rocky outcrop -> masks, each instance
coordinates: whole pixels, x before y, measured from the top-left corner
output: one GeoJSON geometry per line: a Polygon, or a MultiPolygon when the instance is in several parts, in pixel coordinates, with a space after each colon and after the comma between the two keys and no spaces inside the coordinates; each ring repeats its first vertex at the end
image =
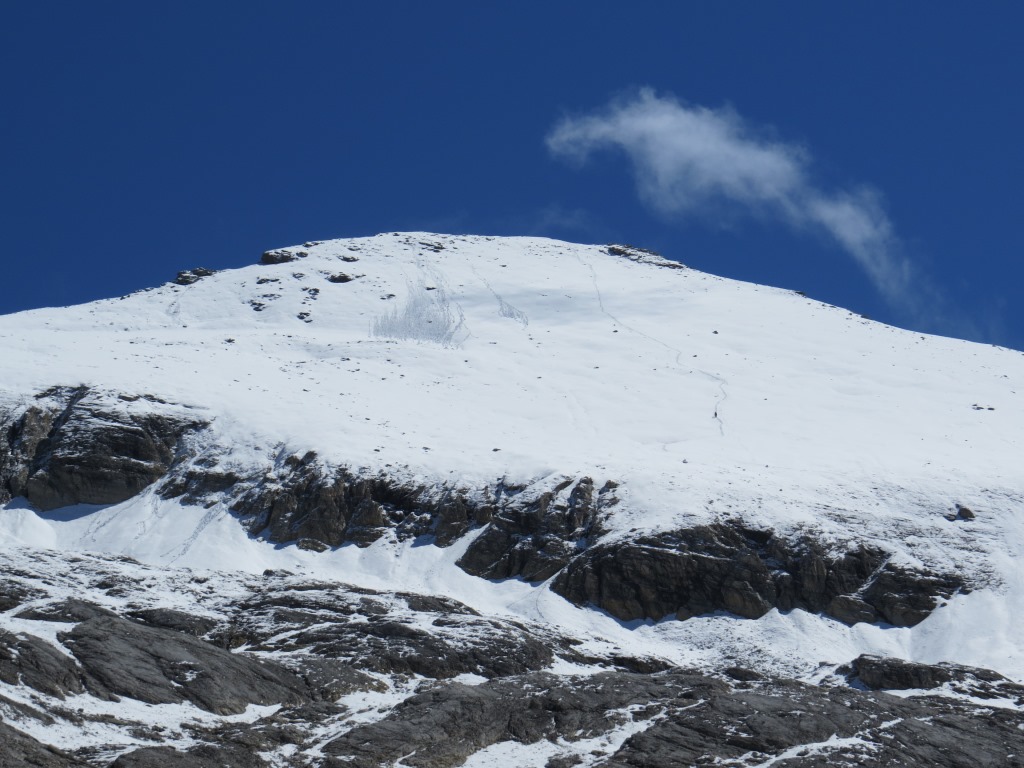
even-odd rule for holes
{"type": "Polygon", "coordinates": [[[69,623],[76,623],[99,617],[116,617],[115,613],[92,602],[75,598],[69,598],[64,600],[39,605],[24,609],[16,614],[16,618],[37,621],[69,623]]]}
{"type": "Polygon", "coordinates": [[[203,426],[204,422],[183,408],[175,408],[155,398],[124,396],[117,400],[102,396],[84,387],[54,389],[38,395],[35,403],[12,415],[0,431],[0,501],[23,495],[38,509],[47,510],[74,504],[114,504],[130,498],[165,475],[176,457],[181,440],[186,434],[203,426]]]}
{"type": "Polygon", "coordinates": [[[635,262],[649,264],[660,267],[672,269],[686,269],[687,267],[679,262],[670,260],[655,251],[648,249],[631,245],[610,244],[605,248],[610,255],[623,257],[635,262]]]}
{"type": "Polygon", "coordinates": [[[73,660],[56,649],[49,643],[33,635],[17,635],[0,630],[0,681],[12,685],[22,684],[38,692],[62,699],[69,695],[79,694],[85,691],[80,670],[73,660]]]}
{"type": "Polygon", "coordinates": [[[443,768],[462,764],[466,757],[496,743],[548,744],[548,766],[573,766],[586,757],[598,757],[604,766],[762,765],[782,761],[788,766],[823,768],[833,765],[969,766],[1022,764],[1011,757],[1024,747],[1024,714],[1003,710],[981,718],[972,706],[940,699],[910,700],[840,688],[822,688],[785,680],[730,684],[698,674],[678,671],[654,676],[614,672],[579,678],[535,674],[473,686],[453,684],[425,691],[401,703],[381,722],[358,727],[326,745],[324,751],[335,758],[325,765],[366,767],[401,763],[419,768],[443,768]],[[637,732],[617,745],[608,737],[581,749],[573,744],[627,725],[637,732]]]}
{"type": "Polygon", "coordinates": [[[746,618],[758,618],[774,608],[784,611],[796,609],[825,613],[847,623],[882,621],[897,626],[911,626],[923,620],[938,602],[963,586],[958,578],[900,568],[889,563],[883,550],[861,545],[841,554],[830,554],[810,538],[791,542],[768,531],[752,530],[729,522],[595,545],[573,559],[553,582],[552,589],[578,605],[593,605],[622,620],[673,617],[681,619],[722,610],[746,618]]]}
{"type": "Polygon", "coordinates": [[[861,655],[850,664],[849,671],[850,680],[873,690],[928,690],[947,686],[952,690],[975,698],[988,699],[997,698],[1015,700],[1019,704],[1024,704],[1024,687],[991,670],[947,663],[927,664],[907,661],[902,659],[869,655],[861,655]]]}
{"type": "Polygon", "coordinates": [[[300,250],[296,250],[285,248],[283,249],[275,249],[264,252],[261,257],[260,263],[264,265],[272,265],[286,263],[294,261],[299,258],[304,258],[308,256],[308,252],[300,250]]]}
{"type": "Polygon", "coordinates": [[[839,765],[853,765],[967,768],[980,765],[1011,766],[1024,764],[1017,756],[1024,743],[1021,713],[1009,710],[988,710],[983,717],[974,706],[937,699],[904,700],[882,694],[866,693],[843,688],[825,689],[789,681],[771,681],[725,691],[698,689],[667,703],[665,714],[649,728],[627,739],[602,765],[615,767],[640,766],[655,768],[709,764],[779,764],[794,768],[826,768],[839,765]]]}
{"type": "Polygon", "coordinates": [[[187,634],[197,637],[203,637],[216,628],[217,622],[213,619],[168,608],[149,608],[130,612],[129,617],[149,625],[187,634]]]}
{"type": "Polygon", "coordinates": [[[1024,753],[1024,688],[988,670],[864,657],[814,686],[741,666],[738,658],[720,672],[683,670],[664,659],[629,656],[628,651],[563,635],[554,627],[486,616],[448,597],[357,588],[280,571],[254,575],[163,571],[126,560],[80,554],[71,569],[59,553],[36,552],[30,557],[9,556],[4,568],[17,585],[35,589],[33,603],[17,612],[16,631],[0,634],[0,684],[12,697],[0,700],[0,765],[59,767],[90,764],[134,768],[154,766],[329,768],[402,764],[422,768],[456,766],[490,746],[494,763],[562,768],[587,763],[615,766],[750,765],[771,763],[817,768],[838,765],[890,765],[953,768],[1021,764],[1006,756],[1024,753]],[[943,686],[942,696],[899,698],[865,688],[935,685],[943,686]],[[244,710],[248,702],[280,705],[245,718],[226,716],[244,710]],[[122,706],[115,696],[180,707],[122,706]],[[103,732],[103,746],[68,735],[103,732]],[[50,747],[25,733],[53,735],[50,747]],[[999,707],[985,706],[978,698],[999,699],[999,707]],[[123,592],[111,597],[108,584],[117,584],[123,592]]]}
{"type": "MultiPolygon", "coordinates": [[[[293,704],[321,698],[322,690],[276,663],[235,654],[199,637],[215,628],[219,623],[166,608],[147,609],[134,614],[148,623],[128,620],[109,610],[88,601],[68,599],[21,611],[17,618],[30,621],[76,623],[72,631],[58,635],[71,657],[32,635],[17,636],[0,631],[0,681],[28,686],[57,698],[86,691],[104,701],[127,697],[153,704],[190,702],[201,709],[220,714],[238,714],[250,704],[293,704]]],[[[316,670],[320,679],[323,670],[316,670]]]]}
{"type": "Polygon", "coordinates": [[[277,542],[303,542],[303,549],[321,550],[348,542],[366,546],[392,530],[401,539],[430,535],[439,547],[451,544],[489,516],[490,508],[469,502],[464,490],[405,484],[382,475],[358,476],[345,469],[326,470],[315,453],[310,452],[301,457],[288,457],[277,471],[247,478],[197,465],[170,479],[161,487],[160,494],[167,498],[181,497],[185,502],[202,503],[212,494],[229,493],[231,510],[238,514],[251,532],[277,542]]]}
{"type": "Polygon", "coordinates": [[[201,279],[215,274],[216,270],[212,270],[204,267],[198,267],[188,270],[179,271],[174,281],[175,284],[182,285],[190,285],[196,283],[201,279]]]}
{"type": "Polygon", "coordinates": [[[307,589],[285,589],[273,584],[240,604],[232,624],[211,634],[212,640],[228,648],[243,645],[253,652],[287,654],[302,650],[379,674],[411,674],[443,680],[467,673],[492,678],[541,669],[551,664],[557,651],[575,657],[568,642],[552,633],[541,634],[514,622],[485,619],[457,601],[411,595],[397,595],[393,598],[413,613],[395,611],[393,602],[371,594],[344,595],[326,585],[310,584],[307,589]]]}
{"type": "Polygon", "coordinates": [[[355,729],[325,746],[325,753],[341,758],[327,765],[352,765],[360,768],[391,764],[408,755],[403,762],[411,766],[458,766],[471,754],[501,741],[514,741],[527,744],[567,737],[574,741],[596,737],[631,719],[622,709],[656,707],[659,698],[670,696],[682,685],[695,684],[726,690],[727,686],[701,677],[677,674],[660,677],[622,673],[601,673],[585,678],[566,678],[542,672],[473,686],[452,684],[427,690],[404,701],[384,721],[355,729]]]}
{"type": "Polygon", "coordinates": [[[264,662],[231,653],[190,635],[135,623],[121,618],[104,616],[89,619],[76,625],[62,640],[81,665],[87,686],[92,694],[101,698],[124,696],[152,704],[189,702],[202,709],[219,714],[239,714],[250,704],[298,703],[311,697],[300,679],[273,662],[264,662]]]}
{"type": "Polygon", "coordinates": [[[872,580],[863,593],[863,601],[874,608],[883,621],[896,626],[912,626],[924,620],[936,606],[940,599],[948,598],[958,591],[970,591],[957,575],[939,573],[887,564],[872,580]]]}
{"type": "Polygon", "coordinates": [[[0,578],[0,612],[8,611],[37,596],[40,592],[8,579],[0,578]]]}
{"type": "Polygon", "coordinates": [[[88,763],[68,755],[59,749],[43,744],[18,730],[0,722],[0,765],[4,768],[87,768],[88,763]]]}
{"type": "Polygon", "coordinates": [[[618,502],[613,481],[597,487],[591,478],[565,478],[545,488],[530,488],[500,483],[471,496],[465,490],[404,484],[386,476],[357,476],[346,470],[327,471],[314,453],[288,458],[276,471],[254,478],[241,478],[198,463],[163,484],[161,494],[203,504],[222,492],[232,497],[231,506],[251,532],[277,542],[297,542],[301,548],[319,552],[349,542],[364,546],[391,532],[400,539],[430,536],[438,546],[448,546],[477,526],[484,526],[456,564],[470,574],[490,579],[521,578],[535,583],[553,578],[552,589],[578,605],[593,605],[622,620],[678,618],[723,611],[747,618],[759,618],[771,609],[822,612],[848,624],[862,622],[912,626],[925,618],[941,600],[966,587],[960,577],[897,566],[881,548],[858,544],[845,551],[827,550],[808,534],[794,540],[732,521],[656,534],[607,539],[606,520],[618,502]]]}
{"type": "Polygon", "coordinates": [[[109,504],[124,501],[157,481],[159,495],[189,504],[227,504],[252,534],[319,553],[350,542],[363,547],[389,534],[401,539],[430,537],[434,545],[447,546],[482,527],[457,563],[465,572],[489,579],[520,578],[534,583],[553,579],[551,588],[577,605],[593,605],[622,620],[680,618],[721,611],[754,619],[773,609],[824,613],[848,624],[862,622],[912,626],[925,618],[941,600],[966,587],[959,576],[897,566],[878,546],[854,545],[845,551],[827,550],[810,535],[793,539],[731,521],[654,534],[609,537],[607,521],[619,502],[614,481],[598,485],[588,477],[544,481],[528,487],[501,482],[482,489],[419,485],[388,476],[327,467],[314,452],[285,458],[272,468],[221,469],[217,451],[188,438],[206,425],[192,410],[150,397],[101,395],[84,387],[43,392],[32,404],[6,417],[6,428],[0,431],[0,501],[21,494],[43,511],[76,503],[109,504]]]}
{"type": "Polygon", "coordinates": [[[953,680],[953,671],[945,665],[930,665],[911,662],[900,659],[866,655],[861,655],[852,664],[852,672],[868,689],[881,690],[933,689],[953,680]]]}
{"type": "Polygon", "coordinates": [[[616,484],[608,483],[596,492],[592,478],[585,477],[577,481],[567,478],[535,497],[516,498],[524,489],[499,485],[495,492],[495,509],[489,526],[471,544],[457,564],[466,571],[483,578],[498,579],[520,577],[528,581],[544,581],[565,567],[576,554],[586,547],[589,536],[594,535],[599,513],[616,503],[613,493],[616,484]]]}
{"type": "Polygon", "coordinates": [[[179,750],[172,747],[148,747],[134,750],[121,756],[111,764],[109,768],[260,768],[268,764],[251,750],[240,745],[216,746],[209,744],[202,744],[188,750],[179,750]]]}

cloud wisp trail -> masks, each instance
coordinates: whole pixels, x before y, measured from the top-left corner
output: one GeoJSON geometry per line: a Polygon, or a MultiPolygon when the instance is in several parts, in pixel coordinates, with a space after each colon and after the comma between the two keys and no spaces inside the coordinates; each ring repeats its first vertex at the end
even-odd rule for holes
{"type": "Polygon", "coordinates": [[[694,217],[749,215],[782,221],[794,230],[815,232],[827,236],[862,268],[874,286],[889,304],[920,322],[929,322],[925,288],[904,256],[890,220],[883,209],[880,195],[870,187],[827,189],[815,183],[810,174],[811,157],[803,147],[769,138],[730,108],[714,109],[691,105],[644,88],[591,114],[562,119],[545,138],[548,149],[556,156],[582,164],[595,152],[609,147],[622,150],[631,162],[639,195],[649,206],[667,215],[694,217]]]}

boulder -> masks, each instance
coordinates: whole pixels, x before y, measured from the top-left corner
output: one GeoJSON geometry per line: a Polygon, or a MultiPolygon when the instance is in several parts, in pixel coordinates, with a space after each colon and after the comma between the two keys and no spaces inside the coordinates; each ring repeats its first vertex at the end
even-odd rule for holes
{"type": "Polygon", "coordinates": [[[299,258],[304,258],[308,256],[308,253],[304,251],[295,251],[287,249],[275,249],[263,252],[260,263],[264,265],[272,265],[286,263],[294,261],[299,258]]]}

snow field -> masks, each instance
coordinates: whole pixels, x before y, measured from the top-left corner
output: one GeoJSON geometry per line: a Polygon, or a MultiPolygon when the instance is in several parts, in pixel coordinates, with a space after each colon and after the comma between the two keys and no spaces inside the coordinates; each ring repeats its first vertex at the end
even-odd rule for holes
{"type": "Polygon", "coordinates": [[[849,626],[798,611],[745,622],[725,615],[625,627],[601,613],[574,608],[541,585],[476,580],[453,565],[469,540],[447,549],[383,540],[365,549],[349,546],[318,554],[250,539],[224,507],[186,507],[148,491],[118,506],[37,512],[17,499],[0,512],[0,545],[114,552],[162,565],[255,572],[277,567],[373,587],[447,594],[481,610],[547,621],[595,642],[638,649],[685,664],[744,663],[806,676],[865,652],[985,666],[1024,680],[1024,642],[1017,632],[1024,594],[1021,571],[1024,357],[1019,352],[899,330],[789,292],[608,254],[607,249],[536,238],[488,238],[409,233],[328,242],[286,250],[308,253],[290,262],[221,272],[189,286],[172,285],[78,307],[32,311],[0,318],[3,384],[0,408],[14,408],[51,386],[86,384],[99,390],[153,395],[208,418],[225,466],[270,467],[278,457],[315,450],[326,464],[476,492],[498,480],[535,485],[583,475],[621,483],[611,537],[733,518],[788,534],[810,531],[827,542],[876,542],[904,563],[958,569],[979,583],[912,629],[849,626]],[[976,520],[951,522],[944,517],[959,502],[978,512],[976,520]],[[342,271],[352,280],[331,282],[342,271]]]}

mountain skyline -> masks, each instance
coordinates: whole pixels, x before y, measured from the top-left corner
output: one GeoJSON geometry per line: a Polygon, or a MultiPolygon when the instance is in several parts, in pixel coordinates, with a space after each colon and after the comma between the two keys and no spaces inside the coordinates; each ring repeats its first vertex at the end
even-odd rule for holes
{"type": "Polygon", "coordinates": [[[0,124],[6,179],[2,199],[6,281],[17,288],[0,298],[0,312],[72,304],[161,284],[182,269],[239,267],[266,249],[300,241],[411,230],[493,235],[545,235],[595,243],[624,242],[666,253],[707,272],[789,289],[903,327],[1024,349],[1024,321],[1012,288],[1021,281],[1022,233],[1016,225],[1022,106],[1009,88],[1021,69],[1013,33],[1022,12],[1007,4],[970,17],[951,9],[850,9],[794,3],[784,7],[647,6],[635,12],[583,3],[546,7],[528,5],[514,12],[456,3],[428,10],[409,2],[378,9],[312,2],[297,10],[255,3],[243,15],[186,2],[171,9],[114,3],[100,6],[17,7],[3,26],[5,119],[0,124]],[[679,106],[656,155],[658,167],[682,169],[685,175],[651,184],[635,146],[618,138],[590,144],[585,159],[551,142],[568,125],[590,125],[648,91],[662,105],[679,106]],[[691,187],[683,204],[679,180],[694,170],[681,146],[705,153],[726,149],[708,194],[691,187]],[[714,145],[680,140],[710,125],[725,126],[714,145]],[[763,186],[753,197],[722,183],[735,178],[763,186]],[[757,175],[756,159],[769,158],[784,175],[757,175]]]}

